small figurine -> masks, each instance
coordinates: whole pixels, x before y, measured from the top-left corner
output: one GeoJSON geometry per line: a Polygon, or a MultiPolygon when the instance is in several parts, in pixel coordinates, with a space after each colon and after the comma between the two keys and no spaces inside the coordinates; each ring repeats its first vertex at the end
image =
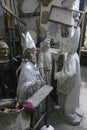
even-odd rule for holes
{"type": "Polygon", "coordinates": [[[67,43],[68,50],[67,55],[67,57],[63,66],[62,70],[59,72],[55,73],[54,78],[57,79],[57,87],[58,101],[60,108],[60,112],[59,112],[62,117],[66,119],[70,124],[75,125],[79,124],[81,120],[82,114],[82,112],[79,107],[79,98],[81,82],[80,71],[80,67],[79,58],[77,52],[78,45],[79,43],[80,33],[80,29],[79,26],[76,30],[75,28],[75,32],[74,32],[72,37],[68,38],[67,43]]]}
{"type": "Polygon", "coordinates": [[[20,66],[19,67],[20,73],[18,81],[17,94],[18,103],[19,102],[21,102],[27,99],[34,94],[37,90],[41,88],[44,83],[44,81],[40,74],[38,69],[37,68],[36,64],[37,56],[36,58],[37,52],[36,47],[34,42],[29,32],[27,32],[26,35],[22,34],[23,38],[22,42],[23,50],[23,60],[20,66]]]}
{"type": "Polygon", "coordinates": [[[43,42],[40,43],[40,50],[38,60],[38,64],[40,71],[40,72],[42,76],[45,80],[45,81],[49,86],[51,83],[51,77],[52,63],[51,53],[52,53],[50,49],[50,39],[46,38],[43,42]]]}

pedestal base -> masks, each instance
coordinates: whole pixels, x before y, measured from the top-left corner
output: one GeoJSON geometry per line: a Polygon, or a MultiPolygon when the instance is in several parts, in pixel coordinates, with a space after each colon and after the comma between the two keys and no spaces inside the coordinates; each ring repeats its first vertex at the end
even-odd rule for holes
{"type": "Polygon", "coordinates": [[[61,118],[64,120],[68,123],[75,126],[80,124],[82,118],[75,113],[76,114],[70,114],[66,116],[66,114],[65,116],[63,112],[60,108],[58,111],[58,114],[60,117],[61,118]]]}

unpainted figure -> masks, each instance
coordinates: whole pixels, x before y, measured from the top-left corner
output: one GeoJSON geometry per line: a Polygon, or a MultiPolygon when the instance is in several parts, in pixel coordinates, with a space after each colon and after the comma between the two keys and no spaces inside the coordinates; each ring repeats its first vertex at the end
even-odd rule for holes
{"type": "Polygon", "coordinates": [[[81,84],[80,69],[79,57],[77,53],[78,44],[79,44],[80,33],[80,29],[78,26],[78,28],[74,30],[73,36],[68,38],[67,43],[68,50],[67,55],[67,57],[63,66],[62,70],[59,72],[55,73],[54,78],[57,79],[57,90],[58,98],[58,102],[60,106],[60,115],[70,123],[70,124],[75,125],[79,124],[81,120],[82,116],[82,112],[79,107],[79,97],[81,84]]]}
{"type": "Polygon", "coordinates": [[[42,76],[45,80],[46,84],[50,85],[51,83],[51,77],[52,63],[52,59],[51,55],[52,53],[50,47],[50,39],[46,38],[43,42],[40,43],[40,50],[38,60],[38,64],[40,71],[40,72],[42,76]]]}
{"type": "Polygon", "coordinates": [[[38,70],[36,65],[37,57],[36,58],[37,52],[36,47],[34,42],[29,32],[27,32],[25,36],[23,33],[23,42],[25,39],[25,43],[23,44],[26,44],[22,47],[24,47],[23,50],[24,48],[23,55],[23,60],[21,64],[18,69],[19,71],[20,69],[20,73],[18,81],[17,94],[18,103],[19,102],[21,102],[27,99],[34,94],[37,90],[41,88],[44,83],[44,81],[39,72],[39,70],[38,70]]]}

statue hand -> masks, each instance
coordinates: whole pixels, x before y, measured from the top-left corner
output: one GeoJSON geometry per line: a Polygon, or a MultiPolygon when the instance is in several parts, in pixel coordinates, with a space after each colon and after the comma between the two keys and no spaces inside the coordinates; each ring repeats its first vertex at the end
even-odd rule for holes
{"type": "Polygon", "coordinates": [[[41,81],[39,80],[38,79],[35,83],[36,86],[41,86],[41,81]]]}

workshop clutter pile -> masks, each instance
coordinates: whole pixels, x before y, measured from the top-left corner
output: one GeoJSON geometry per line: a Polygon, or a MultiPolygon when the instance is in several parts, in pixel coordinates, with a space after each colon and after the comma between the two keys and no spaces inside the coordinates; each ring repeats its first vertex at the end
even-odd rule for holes
{"type": "Polygon", "coordinates": [[[13,112],[17,112],[23,109],[24,107],[27,111],[31,112],[35,111],[35,109],[32,104],[33,103],[31,103],[27,101],[26,100],[19,104],[16,99],[1,99],[0,102],[0,112],[6,113],[13,112]]]}
{"type": "Polygon", "coordinates": [[[18,103],[16,99],[1,99],[0,102],[0,119],[1,117],[0,122],[1,122],[0,124],[0,128],[1,130],[5,130],[5,128],[8,130],[10,129],[15,130],[13,129],[17,130],[21,129],[21,130],[29,127],[30,125],[30,117],[29,113],[34,112],[35,110],[35,109],[31,103],[26,101],[25,101],[20,104],[18,103]],[[28,110],[28,114],[27,112],[28,110]]]}
{"type": "Polygon", "coordinates": [[[0,102],[0,112],[9,113],[7,112],[12,112],[16,105],[16,100],[14,99],[1,99],[0,102]]]}
{"type": "MultiPolygon", "coordinates": [[[[83,14],[81,11],[74,10],[73,6],[75,6],[79,5],[77,1],[67,0],[40,0],[42,1],[35,0],[34,2],[19,0],[15,4],[14,0],[3,0],[0,4],[3,11],[3,16],[5,16],[5,38],[3,37],[3,41],[0,42],[0,102],[0,130],[16,130],[35,129],[39,126],[39,123],[46,117],[47,119],[48,110],[46,110],[49,105],[51,109],[54,109],[54,102],[61,108],[61,113],[67,121],[69,123],[73,125],[77,125],[81,121],[81,117],[77,114],[75,110],[79,104],[77,105],[78,100],[79,96],[80,82],[80,71],[79,60],[77,50],[79,42],[80,34],[80,29],[78,23],[79,13],[81,16],[80,23],[82,22],[83,14]],[[22,17],[26,17],[29,18],[27,22],[24,22],[22,17]],[[37,17],[39,13],[39,19],[30,21],[33,19],[33,16],[37,17]],[[33,10],[26,13],[26,10],[31,8],[32,6],[33,10]],[[22,7],[26,6],[25,11],[22,11],[22,7]],[[17,27],[18,34],[15,28],[15,23],[17,27]],[[41,101],[46,100],[46,104],[41,101]],[[18,57],[20,54],[20,62],[18,57]],[[74,11],[76,13],[73,15],[72,15],[74,11]],[[72,105],[72,99],[74,103],[72,105]],[[73,111],[72,108],[76,108],[73,111]],[[48,98],[49,94],[51,97],[48,98]]],[[[54,130],[54,128],[48,124],[41,127],[41,130],[54,130]]]]}

